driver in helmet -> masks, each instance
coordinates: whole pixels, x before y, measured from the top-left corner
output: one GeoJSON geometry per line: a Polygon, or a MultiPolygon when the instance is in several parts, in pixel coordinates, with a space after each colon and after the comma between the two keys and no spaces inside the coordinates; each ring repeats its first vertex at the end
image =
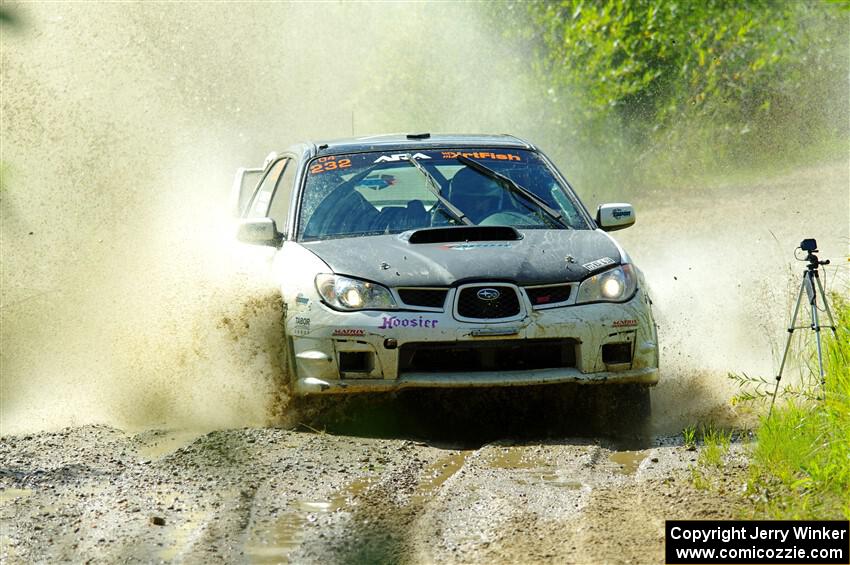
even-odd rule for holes
{"type": "Polygon", "coordinates": [[[503,200],[506,194],[496,181],[485,176],[467,167],[458,171],[450,180],[447,198],[465,214],[474,224],[478,224],[489,216],[502,211],[504,205],[503,200]]]}

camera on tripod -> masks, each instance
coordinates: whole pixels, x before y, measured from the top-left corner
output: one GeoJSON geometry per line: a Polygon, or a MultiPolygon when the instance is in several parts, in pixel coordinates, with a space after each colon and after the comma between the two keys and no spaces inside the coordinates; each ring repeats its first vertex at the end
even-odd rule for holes
{"type": "Polygon", "coordinates": [[[807,254],[804,260],[795,255],[798,260],[809,262],[803,273],[803,277],[788,332],[788,337],[776,381],[769,414],[771,414],[791,343],[793,332],[798,329],[810,329],[814,331],[816,338],[818,363],[822,386],[826,385],[820,332],[822,327],[826,327],[832,330],[834,336],[837,336],[835,323],[819,274],[819,266],[831,264],[829,260],[820,261],[816,254],[818,252],[816,239],[808,238],[801,241],[799,248],[807,254]],[[808,297],[811,319],[811,323],[799,326],[796,325],[804,292],[808,297]],[[818,295],[820,295],[824,309],[828,316],[830,324],[829,326],[821,326],[818,314],[818,295]]]}
{"type": "MultiPolygon", "coordinates": [[[[819,265],[829,265],[831,260],[820,261],[815,253],[818,252],[816,239],[812,238],[808,238],[801,241],[799,248],[807,253],[806,257],[804,260],[809,262],[807,268],[811,271],[816,271],[819,265]]],[[[814,276],[817,276],[816,272],[814,276]]]]}

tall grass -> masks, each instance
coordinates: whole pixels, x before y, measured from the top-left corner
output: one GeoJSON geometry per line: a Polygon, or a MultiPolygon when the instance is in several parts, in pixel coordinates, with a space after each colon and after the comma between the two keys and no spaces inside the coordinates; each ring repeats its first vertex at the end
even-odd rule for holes
{"type": "MultiPolygon", "coordinates": [[[[770,417],[765,416],[758,431],[746,494],[755,503],[755,514],[772,519],[850,519],[850,302],[835,296],[837,337],[831,337],[831,331],[822,331],[826,347],[825,355],[826,383],[822,390],[811,390],[809,395],[789,397],[778,403],[770,417]]],[[[820,378],[812,379],[813,387],[820,387],[820,378]]]]}

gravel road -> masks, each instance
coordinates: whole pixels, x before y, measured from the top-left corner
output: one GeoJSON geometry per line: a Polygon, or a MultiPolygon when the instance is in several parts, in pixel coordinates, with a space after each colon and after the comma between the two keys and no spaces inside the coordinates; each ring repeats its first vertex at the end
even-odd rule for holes
{"type": "MultiPolygon", "coordinates": [[[[325,563],[662,562],[664,519],[730,518],[738,512],[745,462],[736,443],[722,494],[694,489],[689,470],[699,456],[674,437],[571,437],[567,432],[587,415],[577,414],[561,418],[559,430],[548,417],[517,431],[517,422],[530,422],[498,404],[476,406],[465,422],[439,413],[423,426],[410,417],[410,397],[376,402],[363,401],[345,408],[349,418],[301,424],[293,429],[249,428],[207,432],[152,430],[131,434],[106,426],[84,426],[33,435],[6,436],[0,442],[0,522],[3,563],[59,562],[325,563]],[[484,417],[488,408],[500,411],[504,418],[484,417]],[[487,425],[470,423],[477,416],[487,425]]],[[[533,397],[526,405],[545,410],[533,397]]]]}

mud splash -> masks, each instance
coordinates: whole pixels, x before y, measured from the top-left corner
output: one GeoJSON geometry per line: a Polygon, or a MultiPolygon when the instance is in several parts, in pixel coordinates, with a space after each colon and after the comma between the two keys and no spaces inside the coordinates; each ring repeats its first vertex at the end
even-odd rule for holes
{"type": "MultiPolygon", "coordinates": [[[[268,152],[299,140],[391,131],[508,131],[565,149],[540,123],[539,88],[530,89],[521,50],[492,35],[468,5],[352,4],[221,4],[149,6],[148,5],[18,4],[24,28],[2,37],[2,121],[2,280],[0,286],[0,435],[105,422],[133,431],[152,427],[206,429],[277,422],[288,399],[281,392],[279,306],[274,285],[260,277],[263,250],[234,248],[226,215],[227,192],[236,167],[257,165],[268,152]],[[396,66],[398,53],[407,53],[406,65],[396,66]],[[235,33],[219,34],[221,20],[235,33]],[[327,56],[313,56],[317,44],[327,56]]],[[[646,273],[655,294],[661,334],[663,375],[653,401],[660,431],[676,431],[696,419],[738,422],[742,414],[727,405],[734,391],[725,380],[727,370],[771,374],[772,335],[782,334],[790,252],[802,237],[818,237],[825,258],[847,255],[848,169],[844,163],[803,170],[781,178],[712,188],[690,187],[658,196],[650,186],[621,197],[638,205],[638,226],[617,235],[646,273]]],[[[835,262],[840,274],[827,279],[829,288],[848,282],[847,263],[835,262]]]]}
{"type": "Polygon", "coordinates": [[[0,433],[6,434],[101,422],[132,430],[154,427],[204,429],[265,424],[277,420],[287,400],[280,395],[279,320],[274,286],[260,276],[266,258],[261,250],[233,246],[227,215],[228,190],[236,167],[258,165],[267,154],[301,140],[393,131],[519,131],[526,119],[521,62],[479,22],[469,6],[389,4],[326,5],[293,3],[258,5],[208,4],[193,6],[9,4],[22,26],[2,35],[2,132],[2,283],[0,289],[0,335],[3,376],[0,386],[0,433]],[[412,111],[402,92],[427,92],[430,105],[412,111]],[[228,21],[229,34],[219,34],[221,21],[228,21]],[[399,53],[405,53],[406,65],[395,65],[399,53]],[[314,56],[316,44],[330,56],[314,56]]]}

